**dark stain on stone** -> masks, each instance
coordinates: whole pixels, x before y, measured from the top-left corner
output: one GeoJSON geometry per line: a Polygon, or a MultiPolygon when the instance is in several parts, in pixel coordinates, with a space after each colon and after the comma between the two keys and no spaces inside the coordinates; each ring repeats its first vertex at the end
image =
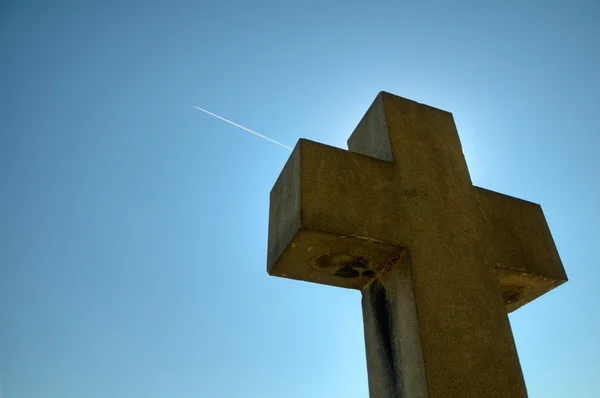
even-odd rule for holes
{"type": "Polygon", "coordinates": [[[347,265],[362,268],[368,268],[371,261],[370,257],[358,256],[344,252],[332,252],[330,253],[326,253],[318,256],[311,261],[312,264],[315,268],[320,269],[336,268],[347,265]]]}
{"type": "Polygon", "coordinates": [[[400,259],[401,258],[401,254],[400,254],[393,256],[388,262],[387,267],[388,265],[388,269],[389,269],[395,265],[400,259]]]}
{"type": "Polygon", "coordinates": [[[503,292],[502,294],[505,304],[512,304],[518,302],[521,298],[524,292],[525,288],[521,286],[515,285],[504,285],[503,288],[503,292]]]}
{"type": "Polygon", "coordinates": [[[338,252],[332,253],[327,253],[320,255],[312,260],[311,263],[315,268],[320,270],[324,270],[332,268],[337,268],[340,264],[340,262],[345,260],[348,256],[347,254],[338,252]]]}
{"type": "Polygon", "coordinates": [[[358,277],[360,272],[350,265],[346,265],[341,268],[335,272],[335,275],[338,276],[345,278],[351,278],[358,277]]]}
{"type": "Polygon", "coordinates": [[[373,270],[371,265],[374,261],[368,256],[364,256],[356,255],[345,252],[333,252],[320,255],[311,260],[311,266],[317,270],[330,272],[339,277],[348,278],[355,278],[360,276],[367,277],[371,277],[375,276],[375,271],[373,270]]]}
{"type": "Polygon", "coordinates": [[[386,373],[385,378],[391,384],[389,387],[397,390],[396,380],[398,376],[395,361],[393,342],[393,333],[394,327],[387,298],[387,294],[385,288],[381,285],[379,281],[375,281],[368,291],[376,324],[375,330],[377,335],[377,341],[381,344],[379,348],[380,353],[381,363],[385,368],[386,373]]]}
{"type": "Polygon", "coordinates": [[[365,258],[361,257],[355,257],[353,262],[351,263],[347,263],[346,266],[351,266],[355,268],[362,269],[368,268],[369,260],[365,258]]]}
{"type": "Polygon", "coordinates": [[[367,269],[362,272],[362,276],[367,277],[373,277],[375,276],[375,272],[373,270],[367,269]]]}

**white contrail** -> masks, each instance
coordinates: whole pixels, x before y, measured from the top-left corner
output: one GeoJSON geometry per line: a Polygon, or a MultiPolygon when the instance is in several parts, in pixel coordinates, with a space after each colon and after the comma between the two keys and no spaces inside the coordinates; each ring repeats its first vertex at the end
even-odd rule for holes
{"type": "Polygon", "coordinates": [[[287,149],[291,151],[293,149],[285,145],[270,138],[260,134],[252,130],[233,122],[215,114],[208,111],[197,106],[193,107],[197,109],[217,118],[235,126],[251,133],[259,137],[267,140],[287,149]]]}

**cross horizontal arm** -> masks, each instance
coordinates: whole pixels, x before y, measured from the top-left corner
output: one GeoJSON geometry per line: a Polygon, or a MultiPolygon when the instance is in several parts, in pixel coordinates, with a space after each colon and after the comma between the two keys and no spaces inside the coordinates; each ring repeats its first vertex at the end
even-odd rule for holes
{"type": "Polygon", "coordinates": [[[544,215],[540,205],[479,187],[474,187],[482,220],[482,246],[487,252],[485,257],[496,269],[503,291],[503,296],[508,312],[513,311],[567,281],[567,277],[544,215]]]}
{"type": "Polygon", "coordinates": [[[389,205],[397,189],[394,183],[394,170],[391,163],[306,140],[300,139],[271,192],[269,227],[268,272],[273,275],[349,288],[360,289],[367,283],[402,250],[394,238],[397,234],[400,208],[389,205]]]}

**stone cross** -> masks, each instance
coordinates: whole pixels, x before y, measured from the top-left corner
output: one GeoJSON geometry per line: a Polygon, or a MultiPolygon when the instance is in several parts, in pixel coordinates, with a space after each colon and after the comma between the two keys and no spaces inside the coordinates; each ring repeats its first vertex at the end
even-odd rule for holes
{"type": "Polygon", "coordinates": [[[527,393],[508,317],[509,313],[566,281],[567,277],[540,205],[474,186],[471,181],[452,114],[435,108],[383,92],[378,96],[349,139],[348,151],[302,139],[298,142],[271,191],[267,270],[271,275],[361,290],[370,396],[374,398],[411,397],[526,397],[527,393]]]}

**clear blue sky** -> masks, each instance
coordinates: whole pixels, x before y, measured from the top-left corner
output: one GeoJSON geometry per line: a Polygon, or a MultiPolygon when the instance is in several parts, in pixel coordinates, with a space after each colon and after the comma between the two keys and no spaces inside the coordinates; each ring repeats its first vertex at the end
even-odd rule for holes
{"type": "Polygon", "coordinates": [[[2,398],[321,397],[368,397],[359,292],[269,277],[265,272],[269,192],[290,152],[193,109],[196,104],[293,147],[299,136],[344,148],[346,140],[380,89],[453,112],[475,185],[541,203],[571,281],[510,316],[530,397],[591,397],[600,390],[599,338],[600,156],[600,7],[598,1],[448,3],[387,1],[160,2],[14,1],[0,1],[0,373],[2,398]]]}

